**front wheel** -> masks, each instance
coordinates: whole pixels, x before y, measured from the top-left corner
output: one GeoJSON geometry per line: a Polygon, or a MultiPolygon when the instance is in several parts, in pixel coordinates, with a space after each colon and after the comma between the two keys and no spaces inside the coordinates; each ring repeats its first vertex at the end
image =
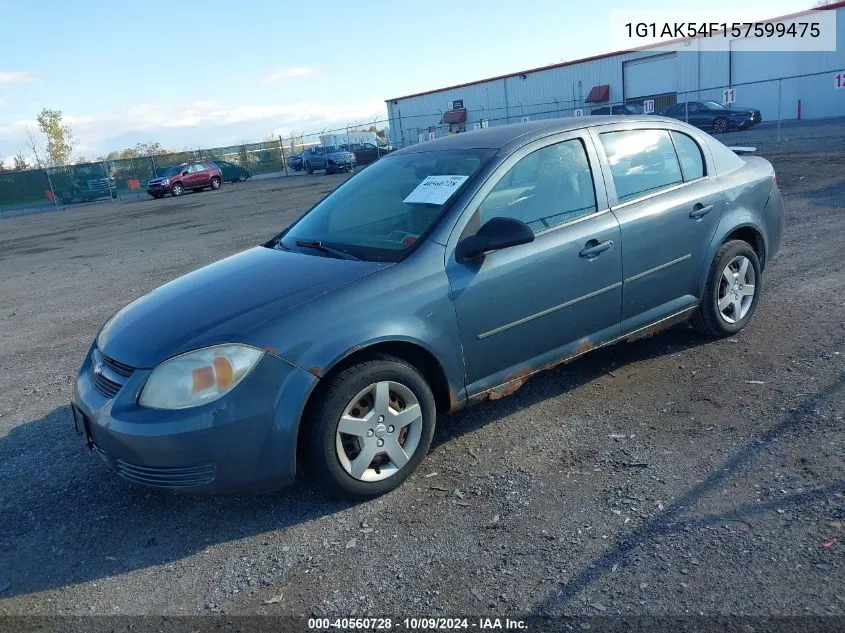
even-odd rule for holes
{"type": "Polygon", "coordinates": [[[179,183],[177,183],[173,185],[171,189],[171,193],[173,197],[177,197],[181,196],[184,191],[183,186],[179,183]]]}
{"type": "Polygon", "coordinates": [[[220,188],[221,184],[221,179],[216,176],[211,178],[211,189],[213,190],[217,190],[220,188]]]}
{"type": "Polygon", "coordinates": [[[313,171],[312,167],[310,163],[306,163],[305,166],[306,173],[309,175],[313,175],[313,171]]]}
{"type": "Polygon", "coordinates": [[[329,380],[310,419],[306,447],[311,469],[333,494],[344,497],[362,499],[383,494],[399,486],[420,464],[429,450],[435,428],[436,410],[433,394],[425,379],[412,365],[392,356],[378,355],[362,361],[342,371],[329,380]]]}
{"type": "Polygon", "coordinates": [[[728,131],[728,121],[723,117],[718,117],[714,122],[713,129],[714,127],[714,132],[719,133],[724,133],[728,131]]]}
{"type": "Polygon", "coordinates": [[[730,336],[743,329],[749,322],[756,308],[760,296],[762,285],[761,269],[757,254],[748,243],[740,240],[732,240],[722,245],[713,260],[700,306],[692,320],[693,326],[699,331],[710,336],[723,337],[730,336]]]}

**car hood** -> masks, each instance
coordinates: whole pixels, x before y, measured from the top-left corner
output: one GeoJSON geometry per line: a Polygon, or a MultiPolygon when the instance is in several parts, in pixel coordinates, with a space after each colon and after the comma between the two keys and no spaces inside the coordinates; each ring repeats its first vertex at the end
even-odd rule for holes
{"type": "Polygon", "coordinates": [[[137,368],[151,368],[171,356],[210,345],[230,342],[250,344],[259,347],[271,346],[272,342],[261,339],[262,327],[276,320],[284,313],[317,297],[391,265],[387,263],[347,260],[255,247],[202,268],[171,281],[134,301],[115,314],[104,326],[97,339],[97,346],[109,357],[137,368]]]}

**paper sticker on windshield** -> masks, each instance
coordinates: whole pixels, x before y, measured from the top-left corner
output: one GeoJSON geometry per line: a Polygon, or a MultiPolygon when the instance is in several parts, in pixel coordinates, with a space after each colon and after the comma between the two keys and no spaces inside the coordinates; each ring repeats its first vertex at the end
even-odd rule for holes
{"type": "Polygon", "coordinates": [[[440,205],[444,204],[455,191],[467,180],[468,176],[454,175],[434,175],[426,177],[403,201],[404,203],[417,204],[435,204],[440,205]]]}

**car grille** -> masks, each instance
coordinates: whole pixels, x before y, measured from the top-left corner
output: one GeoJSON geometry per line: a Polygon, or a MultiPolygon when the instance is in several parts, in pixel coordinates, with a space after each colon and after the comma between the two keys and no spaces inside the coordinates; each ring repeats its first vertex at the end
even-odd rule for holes
{"type": "Polygon", "coordinates": [[[112,398],[117,395],[122,386],[121,384],[112,381],[101,374],[97,374],[92,371],[93,382],[95,387],[101,394],[107,398],[112,398]]]}
{"type": "Polygon", "coordinates": [[[105,397],[110,399],[116,396],[125,383],[128,378],[134,373],[135,368],[120,362],[105,355],[96,348],[92,355],[90,368],[93,383],[98,392],[105,397]],[[95,371],[95,368],[101,364],[101,371],[95,371]]]}
{"type": "Polygon", "coordinates": [[[159,487],[176,488],[199,486],[211,483],[216,475],[216,466],[211,464],[187,467],[153,467],[136,465],[117,459],[115,463],[117,473],[126,480],[139,484],[159,487]]]}

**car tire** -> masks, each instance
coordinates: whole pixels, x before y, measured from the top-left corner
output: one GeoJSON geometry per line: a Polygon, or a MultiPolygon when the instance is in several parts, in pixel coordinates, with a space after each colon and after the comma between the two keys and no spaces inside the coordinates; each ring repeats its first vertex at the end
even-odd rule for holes
{"type": "Polygon", "coordinates": [[[184,189],[181,183],[174,183],[171,188],[171,194],[173,197],[177,197],[181,196],[184,191],[184,189]]]}
{"type": "Polygon", "coordinates": [[[305,170],[308,175],[312,175],[313,174],[313,170],[310,163],[306,161],[305,166],[305,170]]]}
{"type": "Polygon", "coordinates": [[[723,117],[719,117],[714,120],[713,127],[713,131],[716,133],[724,133],[728,131],[728,120],[723,117]]]}
{"type": "Polygon", "coordinates": [[[755,251],[747,242],[740,240],[732,240],[722,245],[716,254],[710,268],[701,303],[691,321],[694,328],[705,335],[716,337],[727,337],[733,335],[743,329],[751,319],[758,303],[762,288],[762,277],[759,259],[755,251]]]}
{"type": "Polygon", "coordinates": [[[431,388],[418,370],[406,361],[392,356],[379,354],[368,357],[341,371],[328,379],[309,418],[303,451],[308,468],[331,494],[342,498],[365,499],[381,495],[399,486],[414,472],[428,453],[435,429],[436,407],[431,388]],[[340,432],[341,419],[354,434],[340,432]],[[411,411],[402,422],[399,411],[411,411]],[[390,415],[397,415],[397,424],[390,424],[390,415]],[[366,450],[370,461],[364,462],[361,452],[366,450]],[[397,460],[390,456],[390,446],[397,460]]]}
{"type": "Polygon", "coordinates": [[[214,176],[211,180],[211,189],[216,191],[216,190],[220,189],[221,185],[221,181],[220,177],[214,176]]]}
{"type": "Polygon", "coordinates": [[[152,196],[156,199],[162,199],[164,196],[164,194],[156,194],[152,196]]]}

